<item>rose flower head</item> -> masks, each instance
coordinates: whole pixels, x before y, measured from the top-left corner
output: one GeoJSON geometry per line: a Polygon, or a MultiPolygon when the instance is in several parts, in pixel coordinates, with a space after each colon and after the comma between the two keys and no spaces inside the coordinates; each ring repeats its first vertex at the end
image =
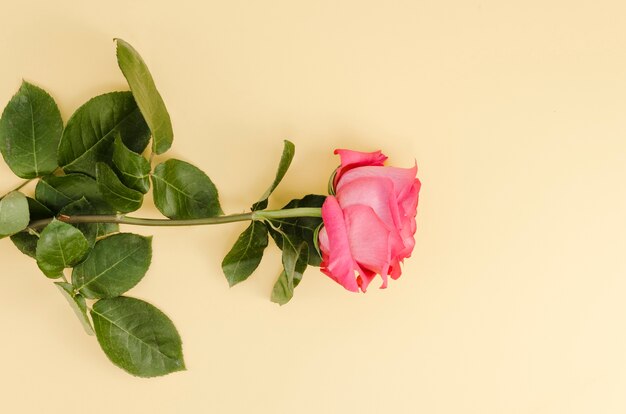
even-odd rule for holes
{"type": "Polygon", "coordinates": [[[364,291],[378,273],[382,278],[381,288],[386,288],[389,276],[396,280],[401,274],[400,262],[410,256],[415,244],[414,237],[416,226],[415,220],[421,183],[416,177],[417,167],[403,168],[383,166],[387,157],[379,151],[368,153],[339,149],[334,152],[340,156],[341,163],[332,179],[331,190],[334,194],[327,197],[322,207],[322,215],[324,226],[319,233],[319,245],[322,256],[321,271],[352,292],[364,291]]]}

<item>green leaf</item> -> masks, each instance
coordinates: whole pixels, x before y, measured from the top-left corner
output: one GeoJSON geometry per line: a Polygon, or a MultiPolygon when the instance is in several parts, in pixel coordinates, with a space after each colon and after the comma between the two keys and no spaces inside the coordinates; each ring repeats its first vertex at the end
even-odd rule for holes
{"type": "Polygon", "coordinates": [[[157,154],[162,154],[170,148],[173,140],[173,131],[171,121],[163,100],[156,87],[153,79],[145,63],[137,51],[129,44],[120,38],[116,39],[117,45],[117,56],[118,64],[127,81],[141,111],[152,133],[153,139],[153,151],[157,154]]]}
{"type": "MultiPolygon", "coordinates": [[[[314,217],[300,217],[294,218],[271,219],[271,224],[276,227],[290,239],[294,245],[298,245],[303,241],[307,243],[309,251],[308,258],[309,265],[315,266],[319,266],[321,262],[321,257],[315,246],[317,237],[316,230],[323,222],[322,218],[314,217]]],[[[303,198],[290,201],[283,209],[303,207],[321,207],[324,202],[326,197],[321,195],[308,195],[303,198]]],[[[283,246],[283,237],[281,233],[275,230],[272,226],[268,226],[271,235],[279,247],[283,246]]]]}
{"type": "Polygon", "coordinates": [[[83,174],[69,174],[64,176],[50,176],[42,178],[37,184],[35,191],[35,196],[38,201],[56,213],[60,212],[62,208],[71,203],[85,197],[94,208],[98,214],[106,214],[115,212],[105,201],[98,187],[96,180],[83,174]]]}
{"type": "Polygon", "coordinates": [[[41,219],[50,218],[54,216],[53,212],[44,205],[35,199],[27,196],[27,200],[30,214],[30,220],[37,220],[41,219]]]}
{"type": "Polygon", "coordinates": [[[120,233],[98,241],[89,256],[81,263],[74,267],[72,275],[72,282],[75,288],[87,298],[108,298],[118,296],[135,286],[143,277],[149,268],[152,253],[151,244],[151,238],[129,233],[120,233]]]}
{"type": "Polygon", "coordinates": [[[127,187],[143,193],[147,193],[150,187],[149,175],[151,168],[149,161],[139,154],[136,153],[127,148],[119,137],[114,140],[113,151],[113,164],[117,171],[120,179],[127,187]]]}
{"type": "Polygon", "coordinates": [[[115,223],[98,223],[97,226],[97,239],[99,239],[107,236],[111,234],[114,234],[119,232],[119,225],[115,223]]]}
{"type": "Polygon", "coordinates": [[[63,129],[63,124],[59,110],[52,97],[43,90],[23,80],[21,87],[4,109],[0,122],[0,150],[10,169],[18,176],[24,178],[32,178],[52,173],[57,167],[56,151],[63,129]]]}
{"type": "Polygon", "coordinates": [[[41,233],[37,244],[36,253],[36,258],[38,266],[47,277],[52,278],[57,278],[61,277],[64,268],[72,267],[83,259],[89,250],[89,243],[81,232],[77,229],[69,224],[54,219],[50,224],[47,225],[41,233]]]}
{"type": "Polygon", "coordinates": [[[177,219],[188,219],[214,217],[223,214],[219,203],[218,192],[215,186],[206,174],[196,167],[186,162],[174,159],[170,159],[156,167],[152,176],[154,202],[159,211],[168,218],[177,219]]]}
{"type": "Polygon", "coordinates": [[[131,297],[117,297],[109,299],[102,299],[94,304],[91,314],[98,342],[105,353],[114,364],[133,375],[144,377],[151,377],[164,375],[185,369],[182,352],[182,343],[179,335],[173,323],[165,314],[149,303],[131,297]]]}
{"type": "Polygon", "coordinates": [[[27,227],[30,219],[29,210],[27,199],[23,194],[17,191],[12,191],[0,200],[0,238],[2,238],[19,232],[27,227]]]}
{"type": "Polygon", "coordinates": [[[267,208],[269,197],[284,177],[291,163],[295,153],[295,145],[291,142],[285,139],[283,151],[275,178],[271,185],[261,197],[252,207],[253,211],[267,208]]]}
{"type": "Polygon", "coordinates": [[[296,247],[286,238],[284,238],[282,260],[284,269],[274,286],[271,297],[271,301],[277,303],[282,306],[291,300],[293,296],[295,287],[300,283],[304,272],[307,266],[309,249],[304,241],[296,247]]]}
{"type": "Polygon", "coordinates": [[[95,167],[97,162],[105,162],[110,164],[113,152],[113,144],[115,137],[119,135],[124,143],[135,152],[142,152],[149,142],[150,132],[133,97],[130,92],[112,92],[92,98],[78,109],[69,119],[60,141],[58,151],[58,160],[65,172],[79,172],[95,177],[95,167]]]}
{"type": "Polygon", "coordinates": [[[113,170],[106,163],[98,163],[96,169],[96,178],[100,191],[108,203],[118,212],[126,213],[137,210],[141,207],[143,200],[143,193],[126,187],[119,179],[113,170]]]}
{"type": "Polygon", "coordinates": [[[87,307],[85,299],[82,295],[76,293],[73,287],[70,283],[60,282],[53,283],[58,287],[63,296],[65,297],[81,323],[85,331],[89,335],[94,335],[93,327],[92,326],[87,315],[87,307]]]}
{"type": "Polygon", "coordinates": [[[290,288],[286,272],[283,270],[280,274],[273,287],[270,300],[282,306],[287,303],[292,299],[294,290],[293,283],[290,288]]]}
{"type": "Polygon", "coordinates": [[[247,279],[258,266],[262,258],[264,250],[268,244],[268,232],[263,223],[254,220],[245,231],[241,233],[234,245],[222,262],[222,268],[228,282],[231,287],[238,283],[247,279]]]}
{"type": "Polygon", "coordinates": [[[24,254],[34,258],[36,257],[36,246],[38,241],[38,237],[25,232],[20,232],[11,236],[11,240],[18,249],[24,254]]]}
{"type": "MultiPolygon", "coordinates": [[[[11,239],[14,244],[22,253],[34,258],[36,257],[36,246],[39,238],[37,235],[26,232],[20,232],[11,236],[11,239]]],[[[30,221],[54,217],[53,216],[54,214],[46,207],[34,199],[29,197],[27,197],[28,206],[30,214],[30,221]]]]}

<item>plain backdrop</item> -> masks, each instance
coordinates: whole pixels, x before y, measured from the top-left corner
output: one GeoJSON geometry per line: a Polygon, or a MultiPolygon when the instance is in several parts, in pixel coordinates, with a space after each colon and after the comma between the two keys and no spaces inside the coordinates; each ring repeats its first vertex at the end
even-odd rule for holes
{"type": "MultiPolygon", "coordinates": [[[[626,7],[622,1],[440,1],[275,1],[39,1],[2,2],[0,17],[0,106],[6,104],[24,79],[44,88],[56,99],[65,121],[83,103],[96,94],[128,88],[116,65],[113,37],[120,37],[134,45],[146,60],[172,117],[176,137],[170,155],[201,166],[218,186],[223,209],[230,214],[246,210],[271,183],[284,138],[295,142],[297,150],[291,170],[270,201],[273,208],[308,193],[325,193],[328,177],[338,163],[333,149],[383,150],[392,165],[409,167],[417,161],[422,188],[414,255],[405,262],[403,276],[381,291],[376,280],[367,294],[351,294],[312,267],[308,270],[292,302],[281,308],[268,300],[280,267],[280,251],[271,245],[258,271],[246,282],[229,290],[219,263],[246,224],[178,229],[123,228],[153,237],[154,258],[146,278],[129,293],[157,305],[174,320],[182,336],[188,371],[150,380],[133,378],[109,363],[94,338],[85,335],[64,299],[31,259],[19,253],[8,239],[0,240],[0,314],[1,340],[0,411],[7,413],[174,413],[626,413],[626,73],[626,7]]],[[[3,163],[0,167],[0,191],[5,192],[20,182],[3,163]]],[[[143,216],[158,216],[147,197],[143,216]]]]}

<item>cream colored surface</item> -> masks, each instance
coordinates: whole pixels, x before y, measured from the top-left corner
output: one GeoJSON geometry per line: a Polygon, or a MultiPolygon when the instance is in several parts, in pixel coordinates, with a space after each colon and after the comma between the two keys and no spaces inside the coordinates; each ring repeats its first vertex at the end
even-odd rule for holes
{"type": "MultiPolygon", "coordinates": [[[[311,267],[290,304],[280,308],[267,299],[280,265],[278,250],[272,245],[257,273],[247,282],[230,290],[220,270],[220,261],[244,225],[183,229],[124,229],[154,235],[154,260],[146,279],[130,293],[158,305],[175,321],[183,338],[188,371],[153,380],[134,379],[110,364],[92,337],[87,337],[53,284],[7,240],[0,240],[1,275],[0,306],[1,346],[0,412],[9,413],[127,413],[626,413],[626,14],[622,1],[136,1],[3,1],[0,18],[0,100],[3,107],[24,78],[48,90],[57,100],[65,120],[82,103],[96,94],[127,88],[115,61],[113,37],[123,37],[138,49],[150,67],[171,114],[176,133],[171,155],[202,166],[218,186],[225,211],[243,212],[271,181],[284,137],[296,142],[297,154],[291,170],[271,201],[275,207],[308,192],[324,193],[328,176],[338,162],[332,149],[384,150],[393,165],[410,166],[416,159],[423,182],[415,253],[406,263],[403,276],[386,290],[371,289],[366,295],[351,294],[311,267]]],[[[0,190],[4,192],[19,183],[4,164],[0,167],[0,190]]],[[[146,215],[156,215],[149,202],[146,215]]]]}

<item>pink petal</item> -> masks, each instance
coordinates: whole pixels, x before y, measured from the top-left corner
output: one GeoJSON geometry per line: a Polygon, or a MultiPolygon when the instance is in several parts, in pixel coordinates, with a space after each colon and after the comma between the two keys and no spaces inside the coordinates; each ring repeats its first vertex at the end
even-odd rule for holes
{"type": "Polygon", "coordinates": [[[377,216],[371,207],[359,205],[347,207],[344,211],[344,215],[347,228],[349,241],[353,259],[362,267],[379,274],[383,273],[389,262],[389,231],[384,224],[377,216]]]}
{"type": "Polygon", "coordinates": [[[405,215],[415,216],[418,204],[419,198],[419,192],[421,188],[421,182],[417,179],[415,179],[412,185],[405,188],[398,196],[398,203],[402,211],[405,215]]]}
{"type": "Polygon", "coordinates": [[[334,180],[333,185],[335,188],[339,180],[346,172],[356,167],[371,166],[383,166],[384,162],[387,158],[381,151],[369,152],[362,152],[343,149],[336,149],[333,153],[340,155],[341,164],[337,171],[334,180]]]}
{"type": "Polygon", "coordinates": [[[415,220],[421,184],[419,180],[415,179],[414,185],[408,189],[408,191],[400,196],[399,201],[399,208],[401,219],[400,234],[403,240],[406,249],[397,255],[402,259],[410,256],[415,244],[414,237],[416,230],[416,224],[415,220]]]}
{"type": "Polygon", "coordinates": [[[327,251],[325,252],[329,252],[330,246],[327,233],[325,227],[322,227],[319,232],[318,237],[319,247],[322,252],[327,251]]]}
{"type": "Polygon", "coordinates": [[[356,264],[351,253],[346,224],[343,213],[335,197],[328,195],[322,207],[322,216],[324,224],[324,228],[320,231],[320,245],[323,255],[323,261],[321,265],[321,271],[343,286],[348,290],[358,292],[359,290],[355,276],[356,264]]]}
{"type": "Polygon", "coordinates": [[[377,274],[374,272],[367,269],[360,269],[359,271],[360,275],[357,278],[358,285],[362,291],[363,292],[365,293],[371,281],[375,278],[377,274]]]}
{"type": "Polygon", "coordinates": [[[384,222],[388,230],[396,229],[400,222],[400,217],[398,211],[398,207],[395,196],[393,182],[389,179],[384,177],[380,178],[376,177],[363,177],[351,181],[347,184],[341,187],[341,191],[337,193],[336,197],[342,209],[355,205],[365,205],[371,207],[379,218],[384,222]]]}
{"type": "Polygon", "coordinates": [[[401,273],[400,261],[396,259],[392,264],[389,269],[389,273],[392,279],[396,280],[400,277],[401,273]]]}
{"type": "Polygon", "coordinates": [[[337,182],[336,191],[338,194],[342,187],[357,179],[365,177],[385,177],[390,179],[394,185],[394,190],[397,197],[407,192],[409,188],[415,186],[416,175],[417,171],[417,166],[410,168],[384,167],[379,166],[366,166],[358,168],[352,169],[343,174],[341,180],[337,182]]]}

